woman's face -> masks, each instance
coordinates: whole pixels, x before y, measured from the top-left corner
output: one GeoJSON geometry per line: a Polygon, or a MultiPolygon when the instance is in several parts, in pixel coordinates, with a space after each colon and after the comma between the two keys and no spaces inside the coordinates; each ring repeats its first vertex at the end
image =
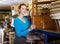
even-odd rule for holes
{"type": "Polygon", "coordinates": [[[26,8],[25,4],[24,6],[23,4],[20,9],[20,13],[24,15],[27,11],[26,8]]]}

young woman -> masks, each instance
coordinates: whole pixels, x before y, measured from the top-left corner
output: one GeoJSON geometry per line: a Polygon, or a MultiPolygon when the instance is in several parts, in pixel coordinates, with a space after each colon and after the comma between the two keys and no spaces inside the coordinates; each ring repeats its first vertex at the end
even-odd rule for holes
{"type": "Polygon", "coordinates": [[[35,27],[36,26],[32,25],[30,21],[25,17],[24,16],[27,10],[25,9],[27,9],[25,4],[21,4],[19,7],[19,14],[17,18],[15,18],[14,23],[15,30],[16,34],[16,38],[14,40],[14,44],[26,44],[26,37],[30,31],[34,29],[35,27]]]}

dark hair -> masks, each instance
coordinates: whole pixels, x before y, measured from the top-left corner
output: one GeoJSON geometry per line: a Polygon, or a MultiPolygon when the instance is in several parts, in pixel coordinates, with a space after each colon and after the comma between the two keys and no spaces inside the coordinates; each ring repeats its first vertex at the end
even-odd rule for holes
{"type": "Polygon", "coordinates": [[[24,4],[20,4],[18,9],[22,8],[21,7],[21,6],[25,5],[23,6],[27,6],[24,4]]]}

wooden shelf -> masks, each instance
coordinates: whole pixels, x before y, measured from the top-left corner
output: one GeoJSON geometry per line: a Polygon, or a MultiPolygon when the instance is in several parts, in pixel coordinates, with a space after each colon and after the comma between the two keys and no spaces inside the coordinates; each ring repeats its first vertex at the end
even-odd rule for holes
{"type": "Polygon", "coordinates": [[[34,4],[50,4],[52,2],[56,2],[54,1],[45,1],[43,2],[34,2],[34,4]]]}

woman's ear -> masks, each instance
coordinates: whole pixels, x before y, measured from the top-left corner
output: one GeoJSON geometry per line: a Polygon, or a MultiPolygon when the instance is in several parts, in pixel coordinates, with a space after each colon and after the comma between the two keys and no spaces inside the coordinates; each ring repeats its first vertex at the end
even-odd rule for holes
{"type": "Polygon", "coordinates": [[[18,11],[20,14],[20,9],[18,11]]]}
{"type": "Polygon", "coordinates": [[[20,12],[20,8],[18,11],[20,12]]]}

